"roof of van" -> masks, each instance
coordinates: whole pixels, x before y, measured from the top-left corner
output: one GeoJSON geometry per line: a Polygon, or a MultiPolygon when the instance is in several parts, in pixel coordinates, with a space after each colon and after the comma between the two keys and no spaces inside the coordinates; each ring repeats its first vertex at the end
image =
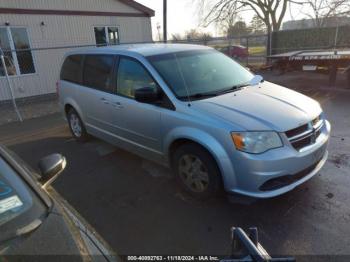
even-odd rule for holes
{"type": "Polygon", "coordinates": [[[68,53],[71,54],[80,54],[85,53],[83,54],[102,53],[112,53],[110,54],[117,53],[121,54],[123,53],[127,54],[128,53],[137,53],[144,56],[149,56],[169,53],[185,51],[192,50],[203,50],[212,49],[209,47],[200,45],[180,44],[175,44],[153,43],[149,43],[147,44],[124,44],[112,46],[88,48],[86,49],[81,49],[74,51],[68,53]]]}

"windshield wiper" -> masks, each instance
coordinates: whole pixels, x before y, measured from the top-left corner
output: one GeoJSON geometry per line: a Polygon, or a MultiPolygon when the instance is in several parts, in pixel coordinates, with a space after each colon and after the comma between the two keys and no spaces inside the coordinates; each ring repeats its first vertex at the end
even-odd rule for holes
{"type": "Polygon", "coordinates": [[[185,98],[192,99],[199,99],[211,97],[217,96],[217,93],[197,93],[192,95],[186,96],[181,96],[178,98],[183,99],[187,99],[185,98]]]}
{"type": "Polygon", "coordinates": [[[243,88],[244,87],[251,85],[248,83],[243,83],[245,84],[235,85],[229,88],[218,92],[217,94],[221,94],[219,95],[232,92],[237,91],[243,88]]]}

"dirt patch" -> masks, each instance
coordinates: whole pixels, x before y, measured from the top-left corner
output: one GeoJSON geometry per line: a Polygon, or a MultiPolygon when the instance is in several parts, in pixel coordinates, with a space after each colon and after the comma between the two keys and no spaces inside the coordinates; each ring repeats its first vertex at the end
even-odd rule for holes
{"type": "Polygon", "coordinates": [[[334,154],[334,156],[333,154],[329,160],[329,162],[333,163],[336,167],[340,168],[342,166],[348,166],[349,164],[349,156],[346,154],[334,154]]]}
{"type": "Polygon", "coordinates": [[[333,199],[334,195],[333,193],[330,193],[326,194],[327,198],[331,199],[332,197],[333,199]]]}

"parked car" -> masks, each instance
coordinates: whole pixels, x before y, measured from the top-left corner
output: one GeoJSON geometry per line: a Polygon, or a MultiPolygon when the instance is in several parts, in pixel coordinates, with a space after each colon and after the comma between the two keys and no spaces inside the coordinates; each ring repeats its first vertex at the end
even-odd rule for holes
{"type": "Polygon", "coordinates": [[[229,57],[241,59],[247,58],[249,56],[249,52],[247,47],[240,45],[229,45],[231,46],[227,46],[219,48],[219,52],[220,51],[229,56],[229,57]]]}
{"type": "Polygon", "coordinates": [[[72,258],[76,261],[116,261],[117,257],[109,246],[96,232],[50,185],[66,166],[66,161],[64,157],[58,154],[53,154],[43,159],[38,163],[42,174],[38,174],[13,153],[1,145],[0,148],[0,255],[5,261],[13,259],[27,261],[37,261],[42,258],[61,258],[65,260],[72,258]]]}
{"type": "Polygon", "coordinates": [[[327,147],[330,131],[330,124],[326,119],[318,102],[299,93],[263,80],[261,76],[255,76],[249,71],[225,55],[211,48],[197,45],[171,44],[138,44],[80,50],[68,53],[64,59],[58,86],[61,107],[74,137],[80,141],[85,141],[91,135],[95,136],[143,157],[150,159],[171,167],[182,186],[196,197],[205,198],[215,194],[223,187],[228,193],[237,193],[252,197],[263,198],[273,197],[289,191],[313,177],[323,166],[328,156],[327,147]]]}

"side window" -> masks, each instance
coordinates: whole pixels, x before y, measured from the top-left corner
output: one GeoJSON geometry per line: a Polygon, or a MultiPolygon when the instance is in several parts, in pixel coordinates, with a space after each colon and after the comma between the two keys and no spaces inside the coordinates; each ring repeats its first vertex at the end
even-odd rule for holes
{"type": "Polygon", "coordinates": [[[71,82],[80,84],[81,82],[81,72],[82,60],[83,56],[81,55],[71,55],[66,58],[62,66],[60,77],[61,80],[69,81],[71,82]]]}
{"type": "Polygon", "coordinates": [[[96,89],[112,93],[114,89],[112,83],[112,73],[114,62],[114,56],[108,55],[88,55],[85,57],[83,77],[84,81],[84,85],[96,89]]]}
{"type": "Polygon", "coordinates": [[[119,62],[117,82],[117,94],[128,97],[134,98],[134,94],[137,89],[145,87],[150,87],[156,89],[157,85],[149,74],[143,66],[138,62],[134,60],[122,57],[119,62]]]}

